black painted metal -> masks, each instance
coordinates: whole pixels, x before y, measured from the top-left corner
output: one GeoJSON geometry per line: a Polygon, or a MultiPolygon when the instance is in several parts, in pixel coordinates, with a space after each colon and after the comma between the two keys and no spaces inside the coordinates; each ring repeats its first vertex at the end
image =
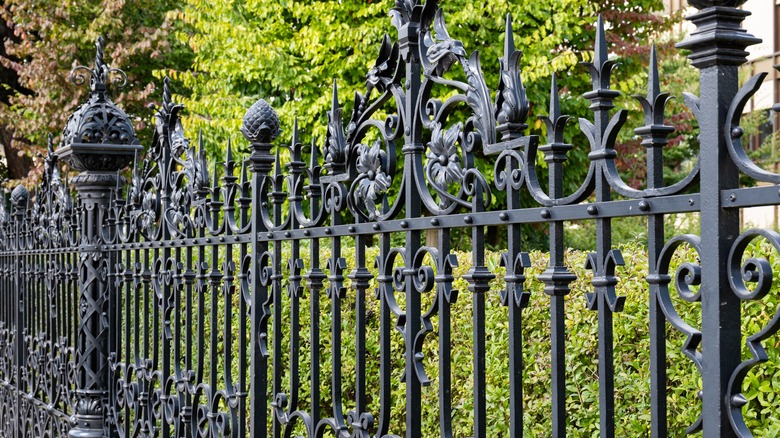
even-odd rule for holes
{"type": "Polygon", "coordinates": [[[384,37],[376,64],[367,74],[366,93],[357,93],[346,129],[335,84],[322,165],[315,140],[306,160],[296,121],[287,159],[282,160],[278,116],[263,99],[248,109],[241,130],[251,149],[246,160],[236,162],[230,143],[224,160],[209,166],[201,139],[194,146],[184,135],[179,114],[183,107],[172,102],[169,80],[164,80],[163,103],[156,111],[154,141],[143,156],[128,116],[108,99],[109,76],[125,74],[106,65],[100,40],[94,68],[78,67],[71,75],[76,84],[91,76],[91,97],[68,121],[59,150],[50,143],[43,179],[32,195],[20,185],[0,207],[0,436],[259,436],[418,437],[422,435],[421,389],[433,383],[426,371],[426,336],[435,331],[438,339],[439,436],[452,437],[452,375],[452,306],[457,300],[451,231],[469,229],[472,267],[465,275],[473,311],[473,437],[488,436],[486,299],[496,274],[485,265],[485,226],[497,226],[506,233],[507,247],[501,258],[506,286],[500,297],[507,309],[509,349],[506,353],[511,437],[523,436],[523,311],[530,297],[524,286],[530,261],[522,247],[521,224],[542,223],[550,226],[549,266],[539,277],[550,300],[552,437],[567,435],[566,297],[575,278],[564,262],[564,224],[575,219],[596,221],[596,249],[587,259],[593,276],[586,306],[597,312],[600,435],[615,437],[615,412],[613,316],[624,308],[617,272],[624,261],[612,241],[612,218],[647,216],[652,437],[668,436],[666,328],[670,326],[687,336],[683,351],[702,373],[702,415],[687,430],[709,437],[752,436],[743,421],[741,384],[752,367],[769,359],[760,343],[780,329],[779,318],[745,340],[753,357],[741,360],[741,300],[759,300],[770,291],[773,276],[766,259],[742,259],[750,241],[764,238],[780,251],[780,234],[766,229],[739,233],[738,212],[748,206],[780,204],[780,176],[753,165],[740,143],[742,110],[764,80],[760,74],[739,88],[737,69],[756,40],[739,27],[746,14],[735,0],[690,1],[703,11],[689,18],[699,28],[682,44],[701,73],[702,97],[684,96],[700,125],[701,157],[689,176],[673,186],[663,186],[663,149],[673,129],[663,121],[669,94],[662,92],[653,49],[647,96],[640,96],[646,125],[634,130],[648,151],[646,189],[632,189],[619,178],[614,143],[626,120],[627,110],[614,110],[610,76],[615,61],[608,56],[603,21],[599,19],[593,62],[588,64],[594,89],[585,94],[595,117],[578,121],[590,144],[588,175],[578,191],[563,193],[563,164],[574,146],[566,142],[557,85],[553,77],[545,143],[525,133],[530,104],[522,84],[509,16],[496,98],[484,81],[477,52],[468,56],[462,43],[450,37],[436,0],[397,2],[391,13],[399,41],[384,37]],[[702,236],[684,235],[663,239],[666,215],[701,211],[702,236]],[[702,303],[702,328],[692,327],[680,318],[669,295],[673,287],[684,301],[702,303]],[[669,270],[675,251],[683,245],[697,250],[701,262],[684,262],[673,278],[669,270]],[[369,298],[379,300],[379,332],[367,332],[369,298]],[[355,369],[343,369],[346,341],[354,336],[355,369]],[[538,180],[536,165],[540,153],[549,167],[547,191],[538,180]],[[77,197],[61,174],[59,160],[80,172],[72,181],[77,197]],[[404,401],[393,400],[393,373],[402,374],[404,401]],[[490,210],[492,195],[505,191],[508,210],[490,210]],[[329,300],[331,327],[320,327],[321,300],[329,300]],[[739,173],[768,185],[741,189],[739,173]],[[391,408],[405,410],[404,424],[391,424],[391,408]],[[458,108],[471,114],[464,124],[449,119],[458,108]],[[449,79],[448,71],[460,67],[467,82],[449,79]],[[479,171],[480,159],[494,163],[493,175],[479,171]],[[325,342],[331,346],[331,363],[320,363],[325,342]],[[394,369],[393,352],[403,351],[403,369],[394,369]],[[424,242],[422,230],[436,229],[436,242],[424,242]],[[378,358],[367,357],[370,339],[378,344],[378,358]],[[119,173],[133,161],[129,185],[119,173]],[[536,207],[520,207],[524,194],[536,201],[536,207]],[[354,267],[345,261],[347,247],[354,247],[354,267]],[[377,244],[377,261],[368,260],[368,248],[377,244]],[[442,90],[452,91],[444,102],[434,97],[442,90]],[[370,375],[378,376],[379,387],[368,387],[370,375]],[[354,391],[344,391],[346,380],[354,380],[354,391]],[[434,290],[431,303],[422,294],[434,290]]]}

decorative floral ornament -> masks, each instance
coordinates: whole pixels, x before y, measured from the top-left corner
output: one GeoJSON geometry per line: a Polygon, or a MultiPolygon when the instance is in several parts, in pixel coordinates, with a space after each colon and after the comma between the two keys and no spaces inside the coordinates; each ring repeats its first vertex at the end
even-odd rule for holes
{"type": "Polygon", "coordinates": [[[356,204],[364,202],[370,220],[375,220],[381,215],[377,205],[378,196],[387,191],[391,184],[391,179],[385,172],[383,163],[387,161],[385,151],[381,149],[379,139],[370,147],[360,143],[357,147],[358,156],[356,167],[361,176],[357,183],[358,184],[354,192],[354,197],[356,204]]]}
{"type": "Polygon", "coordinates": [[[456,144],[463,127],[462,123],[457,123],[444,132],[440,123],[436,122],[433,125],[432,136],[431,140],[428,144],[428,149],[426,155],[429,160],[428,164],[429,172],[433,179],[433,183],[441,187],[445,187],[450,184],[462,181],[464,175],[464,171],[461,165],[456,144]]]}
{"type": "MultiPolygon", "coordinates": [[[[433,65],[432,72],[435,76],[441,76],[446,72],[461,58],[466,57],[466,52],[462,42],[451,37],[446,28],[442,10],[436,9],[433,23],[435,34],[435,40],[431,38],[430,34],[426,34],[426,44],[427,48],[426,55],[430,63],[433,65]]],[[[423,28],[427,29],[427,25],[423,28]]]]}

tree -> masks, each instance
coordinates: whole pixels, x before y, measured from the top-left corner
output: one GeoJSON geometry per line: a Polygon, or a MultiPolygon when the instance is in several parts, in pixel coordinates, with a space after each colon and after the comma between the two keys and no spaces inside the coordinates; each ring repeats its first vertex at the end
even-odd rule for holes
{"type": "Polygon", "coordinates": [[[151,136],[143,131],[149,113],[145,105],[158,98],[152,94],[158,81],[152,73],[164,68],[185,70],[189,65],[190,55],[186,47],[177,44],[173,34],[178,25],[166,14],[179,4],[173,1],[139,0],[84,2],[41,0],[5,0],[0,7],[0,30],[6,43],[0,50],[2,68],[0,95],[0,140],[6,160],[8,177],[34,183],[39,172],[33,168],[41,162],[35,156],[45,147],[48,134],[59,135],[68,117],[84,100],[87,90],[68,82],[68,72],[77,65],[90,65],[95,54],[94,43],[100,35],[107,39],[106,56],[111,66],[123,69],[128,75],[128,87],[113,92],[113,99],[134,119],[141,139],[151,136]]]}
{"type": "MultiPolygon", "coordinates": [[[[374,62],[383,33],[395,38],[395,32],[387,15],[393,3],[389,1],[292,2],[188,0],[178,16],[188,24],[190,32],[181,34],[195,53],[193,71],[179,74],[174,79],[192,94],[180,96],[191,115],[188,126],[193,134],[202,128],[208,144],[224,144],[228,136],[237,134],[244,111],[260,96],[269,100],[278,112],[288,133],[294,117],[298,116],[301,129],[317,136],[324,136],[325,114],[330,105],[332,80],[337,79],[342,106],[351,101],[352,93],[364,86],[366,73],[374,62]]],[[[641,85],[651,40],[672,27],[676,21],[655,15],[664,7],[660,0],[594,2],[586,0],[550,0],[510,4],[497,0],[475,3],[462,0],[442,2],[448,25],[454,37],[462,40],[468,51],[479,50],[488,82],[496,85],[498,78],[498,59],[502,54],[504,15],[509,11],[515,16],[515,43],[523,52],[523,77],[532,103],[545,103],[549,95],[549,81],[553,72],[560,72],[564,96],[579,95],[591,86],[584,69],[579,70],[576,64],[589,59],[594,39],[594,26],[598,13],[603,12],[612,27],[609,37],[612,49],[623,63],[615,89],[636,93],[641,85]]],[[[586,115],[587,103],[579,100],[566,107],[575,115],[586,115]]],[[[532,116],[546,113],[546,109],[534,108],[532,116]]]]}

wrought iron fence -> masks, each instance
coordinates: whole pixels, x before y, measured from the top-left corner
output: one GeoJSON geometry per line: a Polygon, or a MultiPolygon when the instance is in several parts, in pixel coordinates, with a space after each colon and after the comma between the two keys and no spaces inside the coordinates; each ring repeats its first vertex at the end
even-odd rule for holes
{"type": "Polygon", "coordinates": [[[529,109],[508,19],[498,89],[493,95],[481,72],[480,59],[450,37],[436,0],[424,2],[398,1],[391,13],[399,38],[382,40],[376,65],[368,72],[365,93],[358,93],[346,128],[335,85],[325,144],[305,152],[295,127],[286,164],[280,159],[279,118],[267,102],[260,100],[247,111],[241,130],[251,145],[251,156],[236,162],[230,144],[223,162],[208,163],[200,139],[195,146],[186,137],[166,78],[152,143],[144,153],[127,115],[109,99],[110,76],[126,77],[105,63],[100,39],[94,68],[78,67],[70,76],[76,84],[91,79],[91,98],[70,117],[57,152],[50,141],[43,179],[32,195],[20,185],[0,207],[0,413],[2,436],[256,436],[421,437],[421,388],[431,384],[425,359],[436,354],[440,436],[452,436],[453,387],[451,346],[455,269],[451,233],[458,228],[470,231],[472,266],[466,275],[472,308],[473,437],[487,437],[485,302],[496,274],[485,265],[484,227],[497,226],[506,236],[503,304],[507,307],[509,349],[504,351],[509,385],[509,437],[523,436],[523,310],[530,296],[523,286],[529,259],[522,247],[523,224],[549,225],[549,266],[539,277],[550,302],[552,437],[566,436],[566,296],[575,277],[564,262],[564,224],[578,219],[596,222],[596,249],[587,259],[592,278],[586,307],[598,314],[599,434],[615,436],[615,372],[613,315],[624,307],[617,272],[624,261],[612,241],[612,219],[627,216],[647,217],[652,437],[668,436],[666,329],[671,326],[687,338],[682,350],[702,374],[701,415],[687,430],[709,437],[751,436],[743,420],[742,382],[751,368],[769,359],[761,343],[780,329],[777,318],[744,340],[752,356],[742,360],[741,301],[765,298],[773,283],[768,259],[744,257],[749,242],[763,238],[780,250],[780,235],[770,230],[739,231],[740,208],[778,204],[779,176],[752,164],[740,142],[740,118],[746,103],[762,84],[762,74],[738,87],[738,66],[746,61],[746,47],[758,41],[739,26],[748,12],[737,9],[741,0],[691,1],[701,12],[688,18],[699,28],[680,47],[689,50],[691,63],[701,71],[701,97],[684,96],[700,126],[701,153],[690,175],[672,186],[663,185],[663,149],[673,129],[663,121],[669,94],[661,91],[654,52],[651,62],[647,97],[640,97],[647,125],[636,129],[647,151],[647,188],[635,189],[623,182],[616,164],[615,142],[628,111],[614,109],[610,77],[615,61],[608,56],[603,23],[599,20],[593,61],[588,64],[594,89],[584,95],[595,117],[578,121],[590,145],[588,174],[577,191],[563,193],[563,164],[574,146],[566,143],[557,87],[553,78],[546,139],[526,134],[529,109]],[[683,235],[664,241],[665,216],[700,211],[702,236],[683,235]],[[701,327],[693,327],[679,317],[670,293],[675,287],[685,301],[701,303],[701,327]],[[670,273],[671,256],[686,244],[699,256],[670,273]],[[378,332],[367,330],[367,301],[378,299],[378,332]],[[354,367],[343,368],[345,339],[354,345],[354,367]],[[507,209],[491,210],[491,197],[505,194],[507,209]],[[538,179],[537,160],[547,162],[548,185],[538,179]],[[740,188],[739,174],[767,185],[740,188]],[[60,169],[60,160],[79,173],[71,181],[60,169]],[[320,327],[322,307],[327,301],[330,327],[320,327]],[[422,235],[435,229],[436,245],[425,246],[422,235]],[[393,409],[405,411],[405,422],[391,423],[393,409]],[[354,267],[345,263],[345,244],[354,250],[354,267]],[[521,208],[521,195],[532,197],[537,206],[521,208]],[[483,160],[495,166],[492,175],[479,170],[483,160]],[[367,259],[367,248],[378,245],[376,261],[367,259]],[[393,388],[393,373],[402,375],[403,388],[393,388]],[[367,374],[378,375],[378,387],[368,387],[367,374]],[[133,162],[129,183],[119,174],[133,162]],[[377,345],[377,358],[368,357],[367,344],[377,345]],[[437,353],[424,340],[435,334],[437,353]],[[402,355],[403,369],[397,369],[393,354],[402,355]],[[465,82],[447,74],[460,68],[465,82]],[[342,388],[346,380],[354,383],[348,395],[342,388]],[[466,111],[464,123],[453,120],[466,111]]]}

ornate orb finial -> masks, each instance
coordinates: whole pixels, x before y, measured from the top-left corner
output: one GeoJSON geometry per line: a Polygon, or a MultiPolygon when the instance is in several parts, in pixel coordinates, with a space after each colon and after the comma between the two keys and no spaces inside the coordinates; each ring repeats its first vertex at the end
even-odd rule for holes
{"type": "Polygon", "coordinates": [[[698,9],[705,9],[710,7],[714,7],[718,6],[723,7],[730,7],[735,8],[744,4],[747,0],[689,0],[688,3],[692,6],[698,9]]]}
{"type": "Polygon", "coordinates": [[[128,165],[136,152],[142,149],[136,136],[131,119],[124,111],[113,103],[107,94],[107,85],[108,75],[117,74],[117,79],[113,84],[121,88],[127,81],[126,75],[119,69],[110,68],[105,62],[102,36],[96,43],[95,67],[91,69],[83,66],[76,67],[70,74],[71,81],[78,85],[85,82],[83,72],[91,75],[91,92],[88,100],[77,109],[69,118],[63,131],[60,147],[56,152],[56,156],[76,170],[84,171],[114,172],[128,165]]]}
{"type": "Polygon", "coordinates": [[[30,193],[25,187],[21,185],[17,185],[11,193],[11,202],[14,209],[18,211],[26,209],[29,201],[30,193]]]}
{"type": "Polygon", "coordinates": [[[249,142],[256,143],[270,143],[278,136],[280,123],[278,115],[272,107],[263,99],[258,99],[247,111],[243,119],[242,125],[240,129],[244,136],[249,142]]]}

